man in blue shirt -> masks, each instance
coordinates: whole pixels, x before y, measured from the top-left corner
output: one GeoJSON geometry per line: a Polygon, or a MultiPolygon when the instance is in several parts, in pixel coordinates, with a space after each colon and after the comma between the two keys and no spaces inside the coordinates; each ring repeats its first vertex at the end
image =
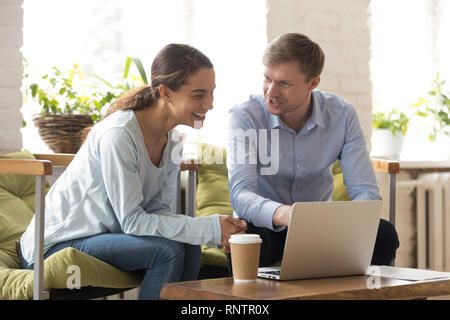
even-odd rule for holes
{"type": "MultiPolygon", "coordinates": [[[[263,56],[264,70],[263,95],[252,95],[248,101],[234,107],[230,111],[227,164],[229,176],[230,201],[236,215],[248,222],[247,233],[259,233],[264,241],[261,250],[260,266],[267,266],[282,259],[287,229],[293,203],[304,201],[330,201],[333,191],[332,165],[339,159],[349,197],[353,200],[372,200],[381,199],[363,133],[354,107],[348,102],[333,94],[315,90],[319,83],[324,63],[324,53],[318,45],[302,34],[291,33],[280,36],[270,43],[263,56]]],[[[388,265],[393,261],[399,242],[394,226],[381,218],[371,264],[388,265]]]]}

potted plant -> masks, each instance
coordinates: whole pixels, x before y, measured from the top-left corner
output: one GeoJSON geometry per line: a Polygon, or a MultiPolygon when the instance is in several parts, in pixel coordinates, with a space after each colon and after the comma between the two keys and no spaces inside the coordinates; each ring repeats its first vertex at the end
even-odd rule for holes
{"type": "MultiPolygon", "coordinates": [[[[33,122],[39,130],[39,135],[51,150],[56,153],[76,153],[81,145],[82,141],[81,131],[85,128],[92,125],[101,118],[102,109],[106,107],[116,98],[132,87],[147,83],[145,72],[139,59],[135,58],[127,58],[122,82],[115,85],[92,73],[82,72],[77,64],[73,64],[73,69],[63,72],[56,67],[51,68],[53,73],[45,75],[41,78],[47,82],[46,86],[35,83],[25,86],[25,97],[29,97],[40,106],[40,110],[33,118],[33,122]],[[142,77],[130,77],[129,72],[133,61],[142,77]],[[103,88],[92,85],[92,81],[88,82],[86,78],[95,78],[103,84],[103,88]]],[[[25,78],[29,77],[26,73],[25,78]]]]}
{"type": "Polygon", "coordinates": [[[383,157],[398,160],[402,151],[403,141],[408,128],[409,118],[406,113],[395,109],[389,112],[377,111],[373,111],[372,116],[372,126],[374,130],[372,132],[372,148],[371,155],[374,156],[383,157]]]}

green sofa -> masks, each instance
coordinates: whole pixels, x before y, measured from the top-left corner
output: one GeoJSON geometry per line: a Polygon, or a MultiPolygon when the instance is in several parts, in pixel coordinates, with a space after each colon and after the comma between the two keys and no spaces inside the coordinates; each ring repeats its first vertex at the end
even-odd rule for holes
{"type": "MultiPolygon", "coordinates": [[[[13,299],[33,299],[34,274],[33,270],[21,269],[19,258],[16,249],[16,242],[21,236],[27,227],[33,215],[35,207],[35,177],[31,175],[13,174],[0,174],[0,300],[13,299]]],[[[99,295],[104,296],[139,286],[143,274],[124,272],[104,262],[72,248],[67,248],[50,256],[44,262],[44,288],[49,289],[50,298],[56,299],[61,298],[70,299],[74,297],[83,298],[94,298],[99,295]],[[81,290],[67,289],[72,273],[67,273],[72,265],[78,266],[80,270],[80,280],[81,290]]],[[[0,165],[0,172],[11,172],[11,168],[6,167],[7,163],[1,161],[9,159],[34,159],[34,155],[27,151],[0,156],[0,165]]]]}

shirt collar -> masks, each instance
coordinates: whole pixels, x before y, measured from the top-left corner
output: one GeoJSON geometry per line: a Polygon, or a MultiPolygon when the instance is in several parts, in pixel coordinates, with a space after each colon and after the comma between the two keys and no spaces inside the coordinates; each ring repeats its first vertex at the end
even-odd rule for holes
{"type": "MultiPolygon", "coordinates": [[[[311,99],[313,108],[311,116],[309,120],[307,121],[306,126],[308,130],[311,129],[317,125],[317,126],[321,127],[325,127],[324,122],[322,110],[322,107],[319,102],[316,96],[314,90],[311,94],[311,99]]],[[[271,114],[272,113],[268,112],[269,120],[270,125],[272,129],[283,127],[285,127],[283,122],[280,118],[279,116],[271,114]]]]}
{"type": "Polygon", "coordinates": [[[272,113],[268,112],[269,120],[270,125],[272,129],[280,128],[281,126],[281,120],[279,116],[271,114],[272,113]]]}

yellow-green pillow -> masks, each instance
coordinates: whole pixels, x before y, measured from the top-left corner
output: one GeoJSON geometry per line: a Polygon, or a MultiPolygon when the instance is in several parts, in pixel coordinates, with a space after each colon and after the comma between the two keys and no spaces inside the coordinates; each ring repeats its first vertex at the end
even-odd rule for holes
{"type": "MultiPolygon", "coordinates": [[[[15,250],[15,241],[19,239],[27,227],[34,213],[35,176],[30,175],[0,174],[0,263],[11,268],[20,268],[20,263],[15,250]]],[[[35,159],[32,153],[25,150],[24,151],[5,155],[0,155],[0,158],[7,159],[35,159]]]]}
{"type": "MultiPolygon", "coordinates": [[[[5,174],[0,174],[0,188],[9,193],[10,193],[24,201],[27,206],[33,211],[35,205],[34,201],[35,185],[35,176],[29,175],[5,174]]],[[[0,159],[35,159],[34,155],[26,150],[22,150],[24,151],[4,155],[0,155],[0,159]]],[[[48,191],[48,184],[47,189],[48,191]]]]}
{"type": "Polygon", "coordinates": [[[204,266],[214,266],[227,267],[228,265],[227,259],[223,249],[213,248],[206,246],[202,246],[201,265],[204,266]]]}
{"type": "Polygon", "coordinates": [[[332,173],[333,171],[334,181],[334,188],[332,196],[332,200],[335,201],[347,201],[351,200],[348,195],[347,190],[344,184],[343,179],[343,175],[338,161],[337,159],[333,166],[332,173]]]}
{"type": "MultiPolygon", "coordinates": [[[[214,214],[232,215],[233,211],[229,201],[228,178],[226,163],[226,149],[221,147],[203,143],[199,143],[197,147],[200,163],[197,174],[197,184],[196,201],[197,203],[196,216],[208,216],[214,214]]],[[[203,266],[218,266],[227,267],[227,260],[223,249],[212,248],[207,246],[202,246],[202,251],[201,262],[203,266]]]]}
{"type": "MultiPolygon", "coordinates": [[[[89,286],[111,288],[130,288],[139,286],[143,275],[139,272],[124,272],[102,261],[70,247],[57,252],[44,260],[44,288],[64,289],[68,288],[68,279],[74,274],[68,269],[70,265],[79,267],[80,283],[81,287],[89,286]]],[[[20,269],[5,268],[0,265],[0,300],[17,300],[29,299],[33,298],[34,270],[20,269]]]]}
{"type": "Polygon", "coordinates": [[[216,213],[221,214],[232,215],[233,210],[230,204],[228,185],[228,176],[226,164],[226,152],[225,148],[210,145],[205,143],[198,144],[198,152],[200,163],[198,167],[197,177],[198,177],[196,198],[197,204],[196,216],[208,216],[216,213]]]}

